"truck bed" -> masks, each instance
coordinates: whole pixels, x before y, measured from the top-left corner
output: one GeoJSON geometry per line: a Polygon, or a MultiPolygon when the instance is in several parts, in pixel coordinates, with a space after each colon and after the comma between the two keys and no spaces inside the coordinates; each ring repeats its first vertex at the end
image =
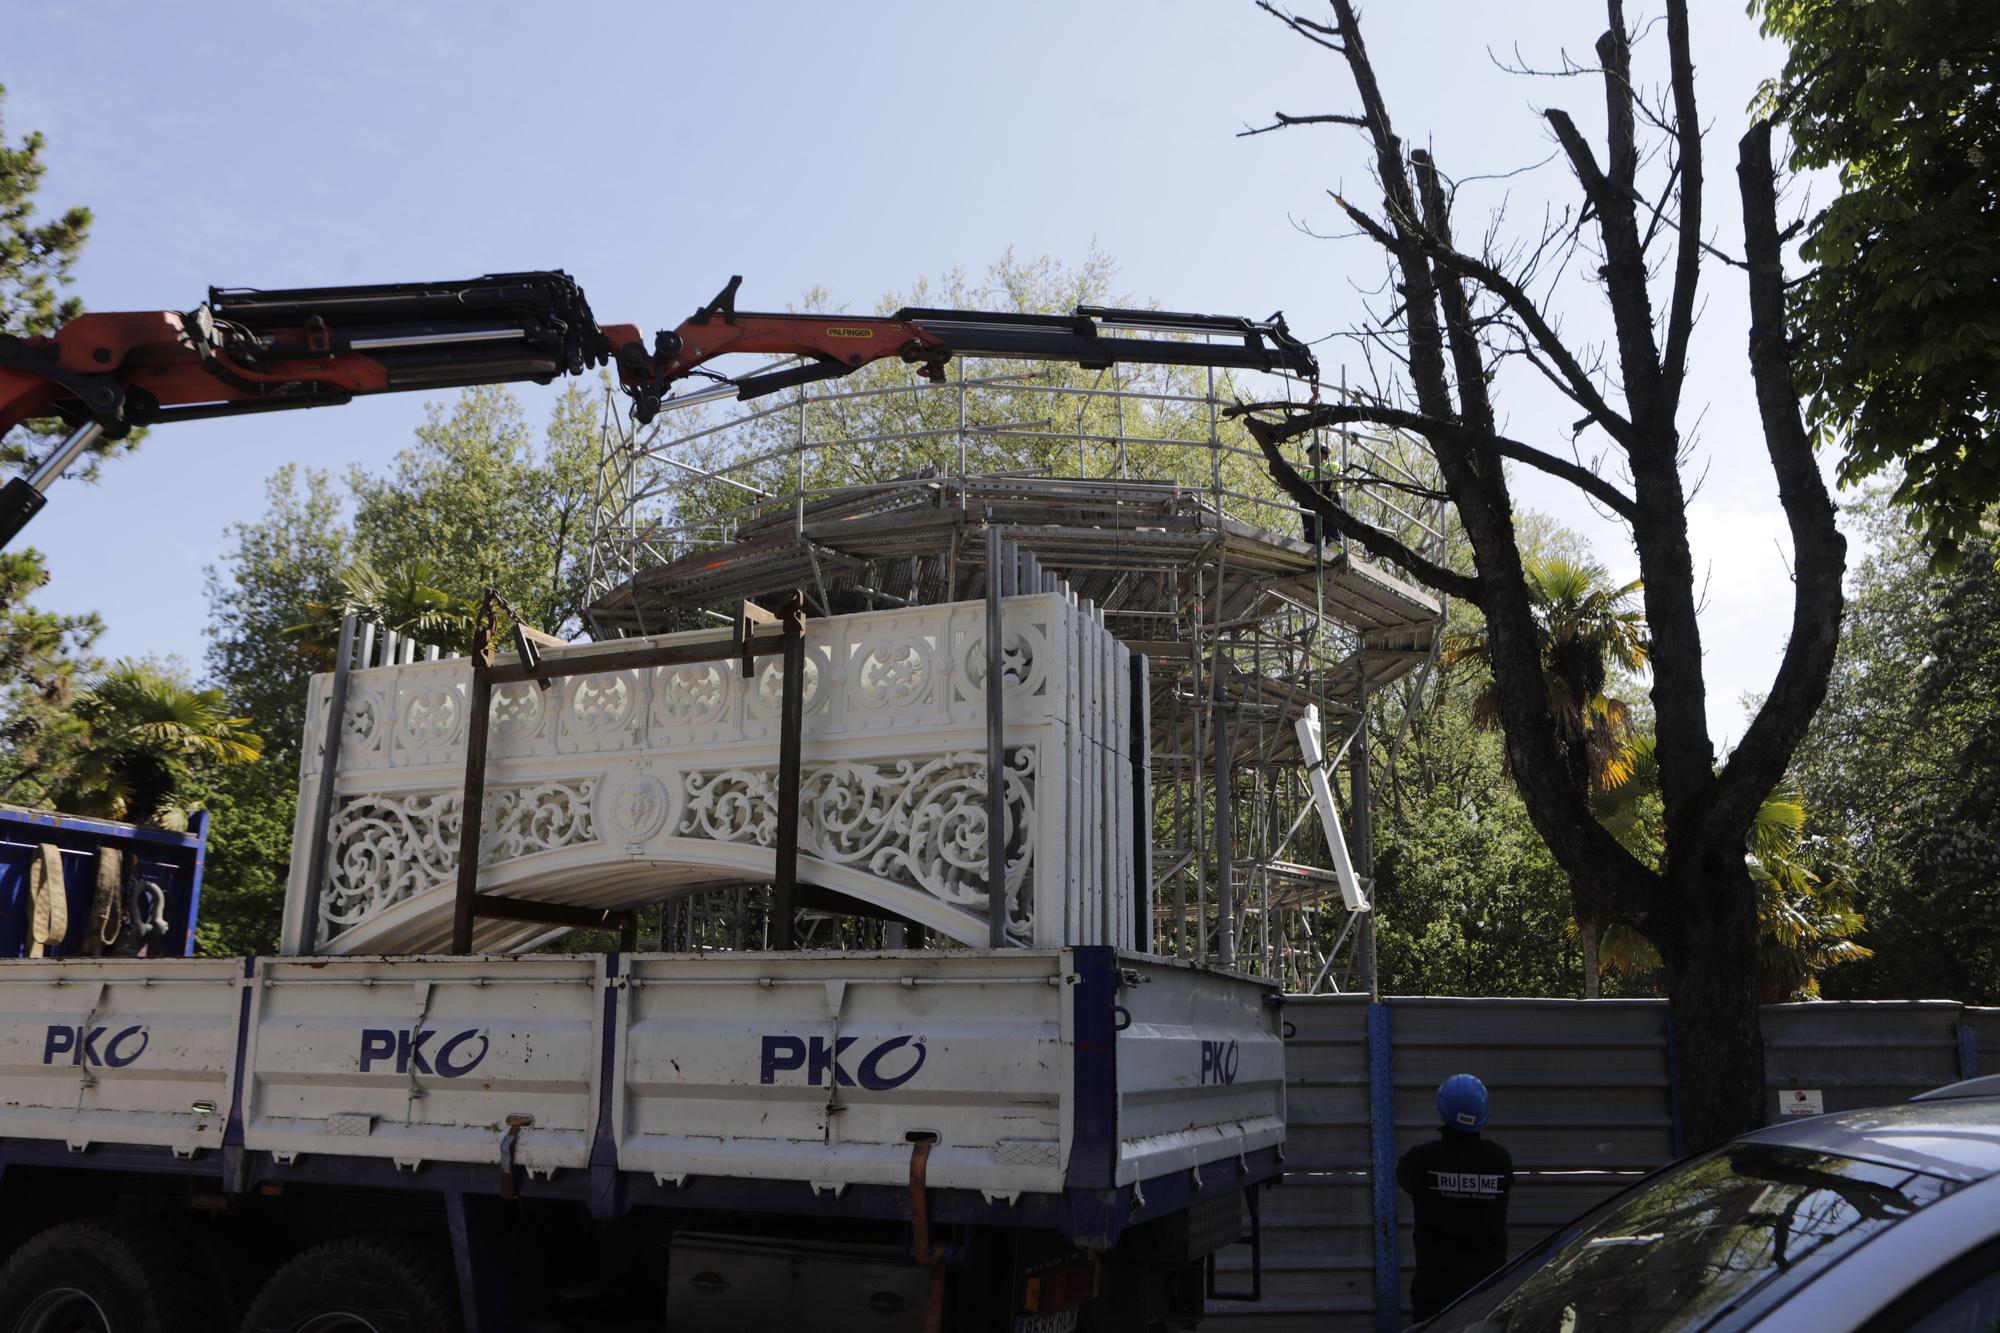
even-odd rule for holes
{"type": "Polygon", "coordinates": [[[906,1206],[913,1142],[934,1135],[927,1173],[940,1218],[1058,1229],[1081,1243],[1107,1244],[1129,1223],[1276,1176],[1284,1133],[1284,1066],[1275,989],[1257,980],[1101,946],[1060,949],[218,960],[9,960],[0,967],[0,1164],[42,1161],[211,1176],[224,1191],[293,1178],[448,1182],[451,1189],[579,1197],[602,1215],[638,1206],[897,1215],[906,1206]]]}

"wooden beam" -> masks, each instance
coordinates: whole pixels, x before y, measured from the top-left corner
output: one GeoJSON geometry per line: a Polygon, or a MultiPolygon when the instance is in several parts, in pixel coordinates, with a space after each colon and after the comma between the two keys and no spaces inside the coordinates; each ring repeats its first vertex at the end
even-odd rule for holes
{"type": "Polygon", "coordinates": [[[483,918],[547,924],[575,928],[600,928],[625,930],[635,922],[635,913],[623,910],[589,908],[499,896],[489,893],[477,893],[473,899],[476,915],[483,918]]]}
{"type": "Polygon", "coordinates": [[[806,693],[803,596],[795,591],[787,605],[783,621],[783,687],[781,701],[780,753],[777,801],[776,859],[772,907],[773,947],[788,951],[794,947],[798,891],[797,879],[802,772],[802,734],[804,699],[806,693]]]}
{"type": "Polygon", "coordinates": [[[492,633],[495,607],[490,589],[480,608],[472,655],[472,680],[468,696],[466,726],[467,739],[451,952],[461,955],[471,953],[477,891],[493,669],[492,633]]]}
{"type": "Polygon", "coordinates": [[[517,622],[516,628],[521,635],[529,641],[539,646],[559,648],[567,648],[572,646],[570,642],[523,623],[517,622]]]}
{"type": "Polygon", "coordinates": [[[757,656],[774,655],[785,651],[782,636],[762,635],[740,646],[730,639],[698,644],[655,645],[636,649],[562,657],[544,657],[536,672],[529,672],[519,661],[497,662],[488,673],[493,684],[517,683],[539,676],[558,678],[729,660],[745,654],[757,656]]]}
{"type": "Polygon", "coordinates": [[[900,924],[912,929],[924,929],[921,923],[885,907],[852,897],[837,890],[802,880],[798,885],[798,906],[805,910],[858,917],[900,924]]]}

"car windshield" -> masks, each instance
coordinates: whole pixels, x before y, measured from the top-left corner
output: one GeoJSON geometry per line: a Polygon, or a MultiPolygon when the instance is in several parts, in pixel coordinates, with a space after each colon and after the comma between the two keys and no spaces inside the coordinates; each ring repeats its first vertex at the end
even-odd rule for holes
{"type": "Polygon", "coordinates": [[[1733,1144],[1692,1161],[1610,1202],[1443,1312],[1427,1329],[1473,1333],[1577,1333],[1738,1328],[1750,1323],[1855,1246],[1951,1190],[1953,1183],[1937,1177],[1809,1150],[1753,1142],[1733,1144]]]}

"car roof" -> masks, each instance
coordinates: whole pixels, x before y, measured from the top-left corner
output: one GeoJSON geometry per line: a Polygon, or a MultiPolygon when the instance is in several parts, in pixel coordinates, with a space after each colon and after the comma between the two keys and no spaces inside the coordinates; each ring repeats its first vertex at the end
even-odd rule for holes
{"type": "Polygon", "coordinates": [[[1769,1143],[1881,1163],[1969,1183],[2000,1173],[2000,1097],[1964,1097],[1834,1113],[1784,1122],[1744,1136],[1738,1142],[1769,1143]]]}
{"type": "Polygon", "coordinates": [[[1963,1080],[1927,1091],[1910,1098],[1911,1102],[1918,1102],[1979,1097],[2000,1097],[2000,1073],[1963,1080]]]}

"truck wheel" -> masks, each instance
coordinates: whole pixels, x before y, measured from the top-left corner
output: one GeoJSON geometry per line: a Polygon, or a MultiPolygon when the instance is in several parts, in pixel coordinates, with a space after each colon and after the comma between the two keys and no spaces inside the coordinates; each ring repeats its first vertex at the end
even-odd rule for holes
{"type": "Polygon", "coordinates": [[[198,1333],[212,1327],[222,1299],[210,1280],[208,1265],[191,1244],[163,1229],[122,1218],[64,1223],[42,1231],[21,1245],[0,1271],[0,1333],[198,1333]]]}
{"type": "Polygon", "coordinates": [[[245,1317],[241,1333],[459,1333],[461,1326],[455,1281],[449,1256],[416,1242],[392,1237],[357,1237],[328,1242],[304,1251],[280,1267],[263,1286],[245,1317]]]}

